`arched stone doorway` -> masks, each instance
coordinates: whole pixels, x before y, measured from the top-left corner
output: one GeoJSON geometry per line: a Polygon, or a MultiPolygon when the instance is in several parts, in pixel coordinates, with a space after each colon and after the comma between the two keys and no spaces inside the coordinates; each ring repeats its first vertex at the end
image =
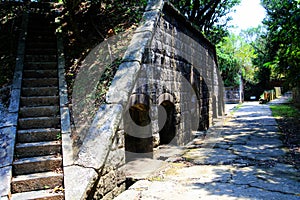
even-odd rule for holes
{"type": "Polygon", "coordinates": [[[125,144],[126,158],[126,162],[140,158],[153,158],[153,138],[151,128],[151,120],[149,112],[150,109],[149,104],[149,98],[144,95],[133,95],[130,99],[128,108],[123,116],[125,135],[125,144]]]}
{"type": "Polygon", "coordinates": [[[159,105],[158,110],[158,124],[159,128],[160,144],[176,144],[175,135],[176,137],[176,124],[175,111],[176,113],[173,96],[169,94],[164,94],[160,96],[158,101],[159,105]]]}

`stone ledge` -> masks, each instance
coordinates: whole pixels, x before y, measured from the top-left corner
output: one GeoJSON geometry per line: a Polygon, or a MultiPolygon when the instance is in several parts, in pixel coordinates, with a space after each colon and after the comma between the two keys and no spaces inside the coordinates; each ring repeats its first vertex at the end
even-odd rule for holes
{"type": "Polygon", "coordinates": [[[9,194],[11,193],[10,188],[10,184],[12,176],[12,167],[11,167],[13,160],[14,153],[15,139],[17,129],[16,128],[18,121],[18,115],[20,102],[20,98],[22,78],[22,74],[24,58],[25,44],[26,36],[28,21],[28,13],[23,12],[21,31],[18,41],[17,57],[16,62],[15,69],[12,86],[10,101],[8,111],[9,113],[5,120],[4,124],[0,124],[4,128],[0,128],[0,141],[2,141],[0,155],[0,181],[1,179],[0,195],[1,199],[9,199],[9,194]]]}
{"type": "Polygon", "coordinates": [[[64,175],[65,195],[65,199],[70,200],[77,200],[86,199],[87,197],[87,193],[93,186],[98,176],[97,172],[94,169],[90,168],[86,168],[79,166],[67,166],[69,167],[64,167],[64,175]]]}
{"type": "Polygon", "coordinates": [[[3,196],[5,198],[7,198],[8,194],[10,194],[10,185],[12,174],[12,168],[11,166],[7,166],[7,167],[0,168],[0,178],[1,182],[0,193],[0,199],[2,200],[3,196]]]}
{"type": "Polygon", "coordinates": [[[130,95],[135,84],[135,80],[137,79],[139,71],[140,71],[141,67],[139,63],[137,62],[125,62],[120,65],[120,66],[113,80],[108,92],[107,91],[106,100],[109,103],[121,104],[124,108],[127,103],[130,95]]]}
{"type": "Polygon", "coordinates": [[[145,52],[146,49],[150,47],[150,42],[152,38],[153,34],[150,32],[146,32],[148,31],[144,32],[135,33],[133,36],[129,46],[128,47],[127,51],[126,51],[124,56],[123,59],[126,62],[132,62],[136,61],[140,63],[142,63],[143,56],[145,52]]]}
{"type": "Polygon", "coordinates": [[[122,113],[123,107],[119,104],[111,105],[102,105],[97,113],[89,131],[83,142],[78,154],[78,159],[75,163],[82,166],[100,169],[105,164],[109,151],[118,127],[120,123],[122,117],[122,113]]]}
{"type": "Polygon", "coordinates": [[[155,29],[156,25],[157,22],[160,15],[160,12],[158,11],[148,11],[143,14],[142,22],[139,26],[135,32],[135,33],[144,32],[148,31],[149,32],[153,33],[155,29]]]}
{"type": "Polygon", "coordinates": [[[163,5],[165,2],[165,0],[151,0],[153,1],[148,1],[148,3],[146,7],[145,11],[158,10],[162,10],[163,6],[163,5]]]}

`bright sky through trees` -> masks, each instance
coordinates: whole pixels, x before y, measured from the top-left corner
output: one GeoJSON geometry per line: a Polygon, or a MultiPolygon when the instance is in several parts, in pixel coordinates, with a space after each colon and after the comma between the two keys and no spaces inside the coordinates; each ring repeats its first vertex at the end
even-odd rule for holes
{"type": "Polygon", "coordinates": [[[260,1],[261,0],[241,0],[241,4],[239,6],[235,7],[236,11],[235,13],[232,13],[233,20],[228,24],[233,25],[237,28],[229,29],[234,33],[239,34],[241,30],[247,29],[252,27],[256,27],[261,23],[265,16],[265,9],[261,6],[260,1]]]}

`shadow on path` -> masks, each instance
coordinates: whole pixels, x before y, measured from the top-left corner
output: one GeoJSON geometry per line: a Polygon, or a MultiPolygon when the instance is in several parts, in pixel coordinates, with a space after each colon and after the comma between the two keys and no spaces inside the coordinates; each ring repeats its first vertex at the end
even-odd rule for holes
{"type": "Polygon", "coordinates": [[[296,199],[300,199],[300,174],[298,170],[291,165],[285,164],[282,158],[286,155],[287,151],[283,145],[281,138],[282,136],[277,127],[277,123],[273,117],[268,105],[261,105],[256,102],[247,102],[229,118],[227,118],[225,125],[221,127],[214,127],[213,131],[221,132],[221,134],[216,134],[218,137],[208,141],[197,138],[190,145],[186,146],[183,154],[167,160],[169,162],[156,174],[136,183],[116,199],[119,199],[186,199],[287,199],[291,200],[296,199]]]}

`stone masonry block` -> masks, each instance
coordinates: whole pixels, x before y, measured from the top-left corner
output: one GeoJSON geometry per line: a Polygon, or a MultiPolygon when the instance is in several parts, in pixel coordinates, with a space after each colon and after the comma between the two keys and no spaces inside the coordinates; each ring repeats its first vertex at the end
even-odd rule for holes
{"type": "Polygon", "coordinates": [[[65,134],[67,133],[63,134],[62,135],[62,143],[63,159],[63,165],[64,167],[73,165],[74,163],[74,156],[72,144],[73,142],[71,138],[71,134],[65,134]]]}
{"type": "Polygon", "coordinates": [[[143,14],[142,22],[139,26],[135,32],[137,33],[141,32],[150,31],[148,32],[153,32],[155,30],[155,26],[159,17],[160,13],[157,11],[148,11],[143,14]]]}
{"type": "Polygon", "coordinates": [[[145,11],[156,10],[162,10],[164,2],[164,0],[151,0],[153,1],[148,1],[148,3],[146,7],[145,11]]]}
{"type": "Polygon", "coordinates": [[[62,107],[60,108],[61,120],[61,133],[63,134],[67,133],[71,133],[71,128],[70,123],[71,125],[70,119],[70,115],[69,108],[67,107],[62,107]]]}
{"type": "Polygon", "coordinates": [[[8,127],[0,129],[0,142],[1,140],[0,147],[0,167],[4,167],[7,166],[12,165],[14,153],[15,140],[16,130],[17,132],[16,127],[15,127],[11,126],[13,127],[8,127]]]}
{"type": "Polygon", "coordinates": [[[98,169],[103,166],[106,161],[108,153],[109,153],[112,142],[121,120],[122,116],[123,109],[120,104],[110,105],[105,104],[100,107],[90,128],[87,135],[84,140],[78,154],[78,160],[75,162],[78,164],[86,167],[90,167],[98,169]]]}
{"type": "Polygon", "coordinates": [[[125,164],[125,149],[123,148],[119,149],[111,149],[109,154],[107,158],[106,165],[106,166],[119,167],[125,164]]]}
{"type": "Polygon", "coordinates": [[[22,81],[22,74],[23,74],[22,70],[15,70],[13,80],[12,89],[21,89],[22,81]]]}
{"type": "Polygon", "coordinates": [[[20,89],[13,89],[11,92],[10,104],[9,105],[8,111],[11,112],[17,112],[19,111],[20,99],[21,92],[20,89]]]}
{"type": "Polygon", "coordinates": [[[6,166],[8,167],[0,168],[0,178],[1,182],[0,189],[0,198],[1,200],[3,196],[8,196],[10,193],[10,187],[12,175],[12,167],[10,166],[6,166]]]}
{"type": "Polygon", "coordinates": [[[86,168],[79,166],[69,166],[64,168],[64,175],[65,195],[65,199],[72,200],[78,200],[85,199],[87,198],[87,194],[86,192],[91,190],[93,188],[95,181],[98,177],[97,173],[94,169],[90,168],[86,168]]]}
{"type": "Polygon", "coordinates": [[[126,61],[137,61],[141,63],[142,61],[143,55],[145,54],[145,50],[150,48],[150,43],[149,43],[152,37],[152,33],[148,32],[142,32],[138,33],[135,33],[132,38],[131,42],[123,58],[126,61]]]}
{"type": "Polygon", "coordinates": [[[108,92],[107,91],[106,99],[108,103],[116,103],[125,106],[134,87],[136,79],[137,79],[139,71],[141,67],[139,63],[137,62],[126,62],[121,64],[113,80],[108,92]]]}

